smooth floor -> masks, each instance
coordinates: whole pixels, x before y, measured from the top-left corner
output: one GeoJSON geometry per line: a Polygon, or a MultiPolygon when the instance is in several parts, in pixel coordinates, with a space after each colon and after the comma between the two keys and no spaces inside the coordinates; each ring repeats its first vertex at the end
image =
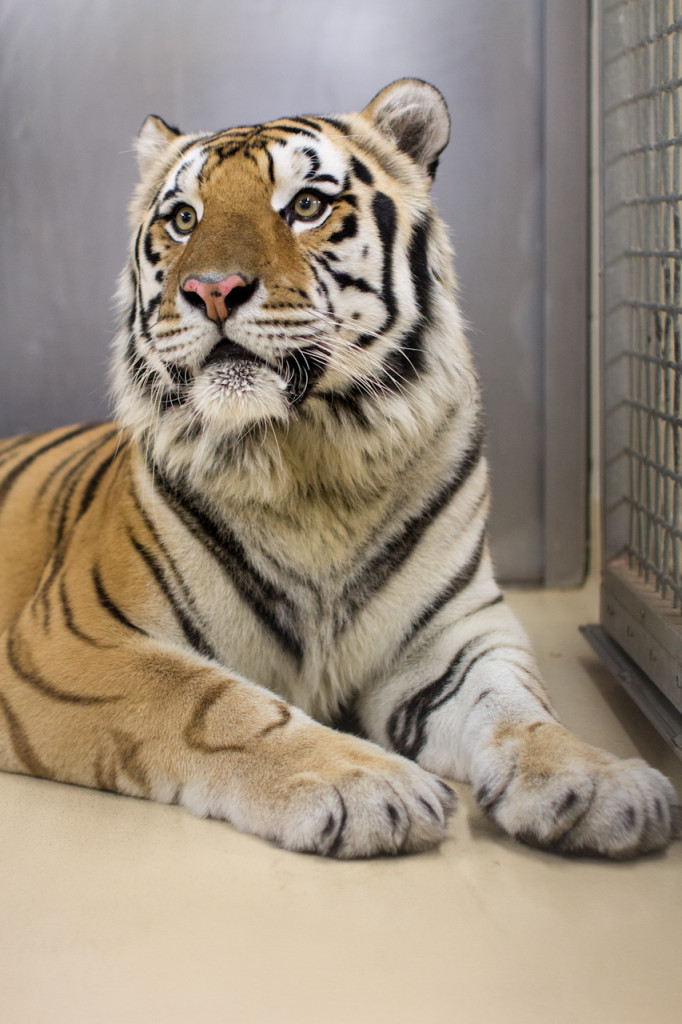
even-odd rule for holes
{"type": "MultiPolygon", "coordinates": [[[[371,1024],[680,1024],[682,1014],[682,841],[663,854],[628,863],[564,859],[523,847],[504,837],[474,806],[468,786],[459,784],[460,806],[446,842],[436,851],[411,857],[344,863],[279,851],[222,823],[197,820],[184,810],[16,776],[0,775],[0,1024],[371,1024]]],[[[682,794],[682,766],[603,667],[578,632],[578,624],[596,621],[596,587],[569,593],[515,592],[509,598],[531,635],[553,699],[565,722],[587,739],[623,756],[641,755],[668,774],[682,794]]]]}

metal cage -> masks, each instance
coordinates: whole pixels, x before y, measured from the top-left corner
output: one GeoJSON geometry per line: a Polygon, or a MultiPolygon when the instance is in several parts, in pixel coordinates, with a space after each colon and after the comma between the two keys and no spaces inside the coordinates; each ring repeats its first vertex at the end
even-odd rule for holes
{"type": "Polygon", "coordinates": [[[680,752],[682,745],[682,475],[682,131],[680,114],[682,87],[682,0],[604,0],[601,4],[602,362],[603,528],[604,550],[600,651],[643,709],[680,752]]]}

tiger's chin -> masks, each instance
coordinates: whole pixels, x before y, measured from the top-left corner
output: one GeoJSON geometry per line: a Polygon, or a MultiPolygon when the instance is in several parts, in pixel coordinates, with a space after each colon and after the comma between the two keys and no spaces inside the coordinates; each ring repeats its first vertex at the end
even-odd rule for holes
{"type": "Polygon", "coordinates": [[[197,418],[212,433],[228,434],[233,433],[239,434],[260,423],[278,422],[283,423],[289,419],[290,405],[286,380],[263,362],[239,357],[226,360],[213,360],[209,362],[195,380],[191,390],[191,407],[197,418]]]}

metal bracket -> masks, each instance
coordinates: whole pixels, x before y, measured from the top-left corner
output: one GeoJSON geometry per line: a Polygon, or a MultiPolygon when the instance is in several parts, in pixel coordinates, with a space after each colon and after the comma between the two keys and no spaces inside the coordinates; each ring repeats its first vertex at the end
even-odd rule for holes
{"type": "Polygon", "coordinates": [[[682,760],[682,714],[675,708],[632,660],[600,625],[587,625],[580,627],[580,631],[616,679],[643,713],[682,760]]]}

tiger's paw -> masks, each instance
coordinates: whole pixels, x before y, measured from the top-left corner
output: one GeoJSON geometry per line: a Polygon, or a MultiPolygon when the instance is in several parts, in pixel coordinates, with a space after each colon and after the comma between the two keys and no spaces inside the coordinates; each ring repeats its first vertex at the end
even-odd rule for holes
{"type": "Polygon", "coordinates": [[[475,798],[502,828],[518,840],[563,853],[594,854],[621,860],[662,849],[681,832],[682,812],[676,792],[667,778],[639,759],[623,760],[587,744],[556,723],[542,722],[529,727],[512,726],[499,730],[496,741],[481,753],[473,778],[475,798]]]}
{"type": "Polygon", "coordinates": [[[448,820],[457,805],[454,791],[437,777],[404,758],[387,753],[361,740],[335,734],[341,748],[318,765],[296,773],[289,781],[285,800],[280,805],[282,816],[275,830],[266,830],[266,836],[278,845],[299,852],[309,852],[346,859],[417,852],[436,846],[445,838],[448,820]]]}

